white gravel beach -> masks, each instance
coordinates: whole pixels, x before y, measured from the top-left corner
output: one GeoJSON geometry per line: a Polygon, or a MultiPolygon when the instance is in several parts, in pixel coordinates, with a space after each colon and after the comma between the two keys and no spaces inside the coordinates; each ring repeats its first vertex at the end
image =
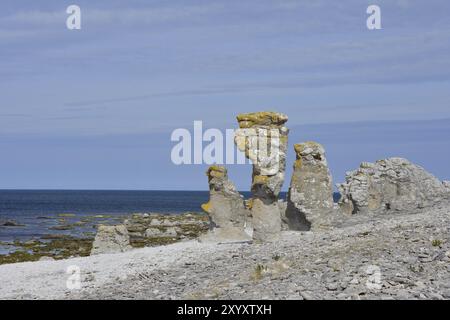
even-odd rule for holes
{"type": "Polygon", "coordinates": [[[74,273],[69,271],[78,268],[80,271],[82,291],[96,288],[135,276],[145,271],[168,268],[173,265],[190,261],[198,254],[219,251],[224,247],[208,244],[201,244],[196,241],[189,241],[166,246],[137,249],[122,253],[97,255],[85,257],[54,261],[45,261],[18,263],[0,266],[0,280],[1,284],[0,293],[0,299],[13,299],[17,298],[32,299],[60,299],[70,296],[76,289],[69,290],[67,282],[75,277],[70,278],[74,273]]]}
{"type": "Polygon", "coordinates": [[[100,255],[56,261],[46,261],[19,263],[0,266],[0,299],[240,299],[450,299],[450,206],[446,204],[414,213],[354,217],[341,227],[321,232],[283,232],[279,241],[262,244],[209,244],[187,241],[165,246],[136,249],[123,253],[100,255]],[[80,270],[81,289],[68,289],[67,282],[73,285],[74,276],[66,272],[71,265],[80,270]]]}

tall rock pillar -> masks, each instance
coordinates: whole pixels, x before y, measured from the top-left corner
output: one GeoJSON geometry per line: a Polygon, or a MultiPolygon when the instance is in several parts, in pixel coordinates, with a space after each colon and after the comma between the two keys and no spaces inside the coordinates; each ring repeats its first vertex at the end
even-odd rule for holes
{"type": "Polygon", "coordinates": [[[276,240],[280,234],[281,228],[281,222],[280,211],[278,203],[278,197],[284,180],[285,172],[288,130],[284,125],[288,119],[286,115],[274,112],[254,112],[256,113],[241,114],[237,116],[239,127],[235,134],[235,142],[239,150],[245,153],[246,157],[253,163],[252,184],[251,189],[252,193],[251,208],[253,227],[253,239],[259,242],[276,240]]]}
{"type": "Polygon", "coordinates": [[[295,144],[294,149],[296,153],[296,160],[288,194],[288,203],[286,213],[287,222],[291,230],[303,230],[316,229],[327,226],[330,215],[333,209],[333,193],[332,178],[327,163],[323,146],[315,142],[304,142],[306,143],[295,144]]]}

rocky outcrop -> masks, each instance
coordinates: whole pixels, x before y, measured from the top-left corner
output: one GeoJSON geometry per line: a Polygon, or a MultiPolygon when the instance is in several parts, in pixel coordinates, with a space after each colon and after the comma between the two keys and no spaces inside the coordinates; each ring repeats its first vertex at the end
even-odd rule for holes
{"type": "Polygon", "coordinates": [[[288,194],[288,200],[286,212],[286,220],[290,230],[305,230],[321,228],[329,225],[334,203],[333,202],[333,195],[332,178],[327,163],[323,146],[315,142],[306,142],[299,144],[295,144],[294,149],[296,153],[296,160],[288,194]]]}
{"type": "Polygon", "coordinates": [[[252,186],[251,185],[252,196],[251,207],[253,230],[253,239],[257,241],[269,241],[274,240],[278,237],[281,230],[281,222],[278,198],[284,179],[286,158],[288,130],[284,125],[289,118],[285,115],[280,113],[270,112],[258,112],[254,113],[241,114],[237,116],[239,127],[235,134],[235,142],[239,150],[245,153],[246,157],[253,163],[252,186]]]}
{"type": "Polygon", "coordinates": [[[136,213],[125,220],[124,224],[129,232],[131,245],[137,247],[163,245],[196,238],[208,231],[209,222],[207,216],[199,213],[190,213],[180,214],[136,213]]]}
{"type": "Polygon", "coordinates": [[[412,210],[430,206],[448,197],[448,190],[442,182],[419,166],[414,164],[403,158],[391,158],[371,163],[363,162],[357,170],[346,173],[346,182],[338,186],[341,196],[339,203],[342,212],[349,214],[372,212],[385,212],[405,210],[412,210]]]}
{"type": "Polygon", "coordinates": [[[5,220],[7,221],[0,220],[0,227],[23,227],[24,225],[17,222],[13,220],[5,220]]]}
{"type": "Polygon", "coordinates": [[[100,225],[98,228],[93,244],[91,255],[109,253],[115,253],[127,251],[131,249],[130,238],[126,227],[123,225],[112,226],[100,225]]]}
{"type": "Polygon", "coordinates": [[[442,182],[447,191],[447,193],[449,193],[450,195],[450,181],[444,181],[442,182]]]}
{"type": "Polygon", "coordinates": [[[209,167],[206,173],[208,177],[210,196],[209,202],[202,205],[202,209],[207,213],[210,220],[210,231],[205,235],[200,237],[200,241],[226,242],[229,241],[246,241],[250,240],[249,235],[245,232],[247,212],[243,198],[236,189],[234,185],[228,178],[227,170],[222,166],[213,165],[209,167]]]}
{"type": "Polygon", "coordinates": [[[145,233],[144,234],[146,238],[165,237],[178,237],[181,233],[182,235],[182,229],[178,228],[180,227],[174,226],[175,227],[170,226],[162,230],[162,228],[158,227],[153,227],[146,229],[145,233]]]}

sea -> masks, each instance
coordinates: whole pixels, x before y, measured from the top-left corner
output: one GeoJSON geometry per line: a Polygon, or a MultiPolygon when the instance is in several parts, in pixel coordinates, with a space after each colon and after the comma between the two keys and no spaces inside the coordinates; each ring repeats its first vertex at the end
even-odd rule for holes
{"type": "MultiPolygon", "coordinates": [[[[63,220],[64,224],[70,224],[92,216],[96,217],[95,223],[112,223],[132,214],[137,213],[179,214],[189,212],[201,212],[201,204],[207,202],[209,197],[209,191],[127,191],[75,190],[0,190],[0,222],[13,221],[20,226],[0,227],[0,242],[21,241],[40,238],[44,235],[53,234],[61,234],[79,236],[82,232],[86,233],[85,229],[75,228],[71,230],[57,230],[56,226],[63,220]]],[[[251,196],[250,192],[241,192],[246,199],[251,196]]],[[[286,193],[281,193],[280,198],[286,198],[286,193]]],[[[339,197],[335,193],[335,200],[339,197]]]]}

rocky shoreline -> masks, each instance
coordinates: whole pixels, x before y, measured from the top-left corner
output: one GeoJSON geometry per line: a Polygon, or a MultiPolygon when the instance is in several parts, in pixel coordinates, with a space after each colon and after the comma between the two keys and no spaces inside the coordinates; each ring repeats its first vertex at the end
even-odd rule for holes
{"type": "Polygon", "coordinates": [[[191,240],[163,246],[140,248],[121,253],[99,255],[55,261],[43,261],[4,265],[0,266],[0,299],[269,299],[450,299],[450,203],[444,202],[430,208],[401,212],[394,215],[377,214],[369,215],[360,215],[330,230],[304,231],[282,231],[279,241],[256,244],[232,243],[219,245],[191,240]],[[66,272],[67,267],[77,265],[81,271],[81,290],[69,290],[66,285],[69,276],[66,272]]]}
{"type": "MultiPolygon", "coordinates": [[[[146,246],[157,246],[195,238],[208,230],[208,219],[206,215],[199,213],[174,214],[170,215],[153,213],[136,213],[128,216],[91,215],[76,221],[76,216],[71,214],[61,214],[53,218],[57,220],[57,224],[48,228],[49,232],[56,231],[65,231],[83,227],[93,231],[83,233],[78,236],[65,233],[48,233],[39,238],[35,238],[21,241],[17,240],[10,242],[0,242],[0,246],[12,249],[8,254],[0,254],[0,264],[45,260],[57,260],[75,257],[90,256],[96,232],[100,225],[125,224],[130,236],[130,247],[139,248],[146,246]]],[[[13,221],[6,221],[4,227],[23,227],[23,225],[13,221]]]]}
{"type": "MultiPolygon", "coordinates": [[[[16,259],[62,259],[75,256],[91,256],[57,261],[39,261],[32,265],[18,264],[19,273],[10,265],[0,266],[0,281],[6,286],[0,289],[0,297],[15,298],[122,299],[393,299],[442,299],[450,297],[450,181],[441,181],[421,167],[405,159],[396,157],[379,160],[374,163],[364,162],[355,170],[347,172],[345,182],[337,185],[341,196],[338,204],[333,202],[332,180],[323,145],[312,141],[294,144],[296,156],[287,199],[280,199],[280,191],[285,179],[288,129],[285,125],[288,116],[273,111],[237,115],[239,126],[235,136],[236,145],[252,163],[251,199],[246,200],[237,190],[224,166],[213,165],[206,171],[209,187],[209,201],[201,206],[206,214],[165,215],[149,214],[135,214],[115,223],[97,223],[95,237],[76,242],[72,239],[54,239],[48,244],[37,243],[21,244],[27,251],[16,259]],[[67,266],[79,271],[78,282],[81,287],[74,291],[67,284],[67,266]],[[50,292],[41,288],[42,277],[54,289],[50,292]],[[24,274],[32,281],[31,289],[24,284],[24,274]],[[14,275],[11,279],[2,276],[10,272],[14,275]],[[65,247],[59,252],[56,243],[65,247]]],[[[62,217],[58,231],[73,226],[62,217]]]]}

